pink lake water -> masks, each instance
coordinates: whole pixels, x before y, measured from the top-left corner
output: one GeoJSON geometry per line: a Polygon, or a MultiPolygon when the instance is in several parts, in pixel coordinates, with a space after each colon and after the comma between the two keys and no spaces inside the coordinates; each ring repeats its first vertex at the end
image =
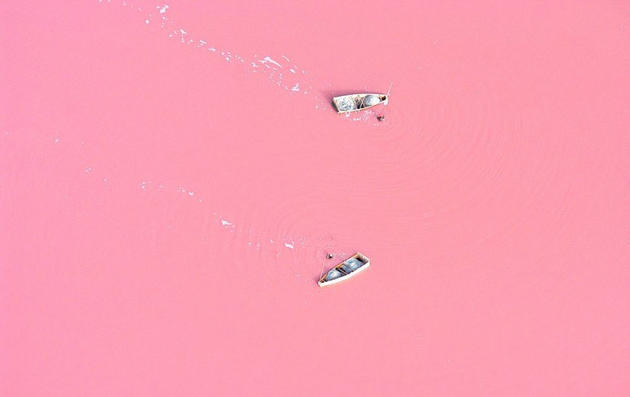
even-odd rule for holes
{"type": "Polygon", "coordinates": [[[0,223],[0,396],[199,396],[222,395],[289,396],[630,396],[630,27],[628,2],[405,2],[214,2],[97,1],[3,2],[0,6],[0,223]],[[335,113],[330,97],[346,92],[385,92],[392,83],[390,106],[345,117],[335,113]],[[372,267],[346,283],[323,289],[315,284],[322,271],[358,250],[371,257],[372,267]]]}

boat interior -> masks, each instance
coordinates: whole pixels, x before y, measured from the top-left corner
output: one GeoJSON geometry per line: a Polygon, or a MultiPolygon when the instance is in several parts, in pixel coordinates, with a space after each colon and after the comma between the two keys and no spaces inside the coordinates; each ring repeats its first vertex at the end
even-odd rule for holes
{"type": "Polygon", "coordinates": [[[349,274],[355,271],[361,267],[368,263],[368,259],[362,255],[356,253],[355,255],[341,263],[336,266],[327,272],[327,274],[323,277],[321,281],[331,281],[349,274]]]}
{"type": "Polygon", "coordinates": [[[339,112],[345,112],[359,110],[371,107],[376,105],[380,103],[387,103],[388,96],[385,94],[350,94],[352,95],[347,95],[333,98],[333,102],[339,112]],[[366,102],[367,98],[377,99],[379,102],[366,102]]]}
{"type": "MultiPolygon", "coordinates": [[[[376,104],[366,104],[365,101],[368,96],[373,94],[367,94],[369,95],[364,95],[358,96],[355,100],[357,104],[357,108],[359,109],[371,107],[375,105],[376,104]]],[[[387,95],[378,95],[379,103],[384,103],[387,99],[387,95]]]]}

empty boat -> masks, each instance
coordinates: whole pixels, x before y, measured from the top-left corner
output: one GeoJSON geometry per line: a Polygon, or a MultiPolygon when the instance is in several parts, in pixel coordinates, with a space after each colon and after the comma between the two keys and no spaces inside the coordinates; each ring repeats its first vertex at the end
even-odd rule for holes
{"type": "Polygon", "coordinates": [[[322,276],[318,282],[318,286],[322,287],[338,283],[354,276],[369,267],[370,261],[366,256],[360,253],[356,253],[356,254],[335,266],[322,276]]]}

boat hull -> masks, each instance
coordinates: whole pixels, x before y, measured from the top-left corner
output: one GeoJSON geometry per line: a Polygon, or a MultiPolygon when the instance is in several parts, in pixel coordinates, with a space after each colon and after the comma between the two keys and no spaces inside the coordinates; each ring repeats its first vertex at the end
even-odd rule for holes
{"type": "Polygon", "coordinates": [[[370,265],[370,260],[364,254],[358,253],[342,262],[330,269],[325,275],[321,277],[317,284],[322,287],[333,285],[342,282],[351,278],[367,269],[370,265]],[[351,272],[335,278],[331,280],[326,280],[328,273],[334,269],[340,269],[345,264],[349,261],[355,258],[364,263],[359,267],[355,269],[351,272]]]}

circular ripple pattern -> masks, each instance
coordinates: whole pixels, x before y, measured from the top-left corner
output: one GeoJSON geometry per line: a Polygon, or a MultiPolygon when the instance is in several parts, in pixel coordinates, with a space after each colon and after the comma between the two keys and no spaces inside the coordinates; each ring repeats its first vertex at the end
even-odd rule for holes
{"type": "MultiPolygon", "coordinates": [[[[145,17],[144,21],[177,42],[235,64],[247,71],[264,75],[276,85],[283,87],[295,105],[293,116],[283,121],[282,131],[296,131],[287,137],[272,135],[257,151],[270,153],[266,158],[255,154],[245,138],[251,135],[253,142],[260,132],[251,122],[234,121],[244,139],[229,148],[250,154],[240,157],[240,165],[226,174],[236,179],[218,180],[218,205],[230,215],[214,220],[231,236],[227,251],[244,246],[277,259],[291,255],[298,261],[321,256],[324,251],[356,250],[368,240],[366,236],[379,230],[395,231],[380,237],[381,242],[396,243],[403,230],[413,230],[421,235],[452,239],[452,243],[461,246],[476,244],[515,227],[548,198],[554,200],[570,191],[571,186],[558,180],[572,153],[564,153],[563,136],[548,136],[546,141],[537,141],[531,131],[562,126],[545,124],[545,110],[538,114],[505,104],[502,90],[491,90],[480,96],[485,83],[460,82],[470,87],[444,90],[451,76],[427,66],[411,81],[395,82],[389,105],[347,114],[337,114],[330,103],[333,83],[301,69],[287,56],[250,55],[242,57],[232,50],[220,49],[171,17],[172,7],[147,1],[120,3],[145,17]],[[294,256],[306,252],[307,259],[294,256]]],[[[553,219],[566,220],[566,209],[561,205],[550,215],[553,219]]],[[[215,160],[213,167],[232,166],[226,155],[223,163],[215,160]]],[[[281,126],[268,125],[270,130],[281,126]]]]}

